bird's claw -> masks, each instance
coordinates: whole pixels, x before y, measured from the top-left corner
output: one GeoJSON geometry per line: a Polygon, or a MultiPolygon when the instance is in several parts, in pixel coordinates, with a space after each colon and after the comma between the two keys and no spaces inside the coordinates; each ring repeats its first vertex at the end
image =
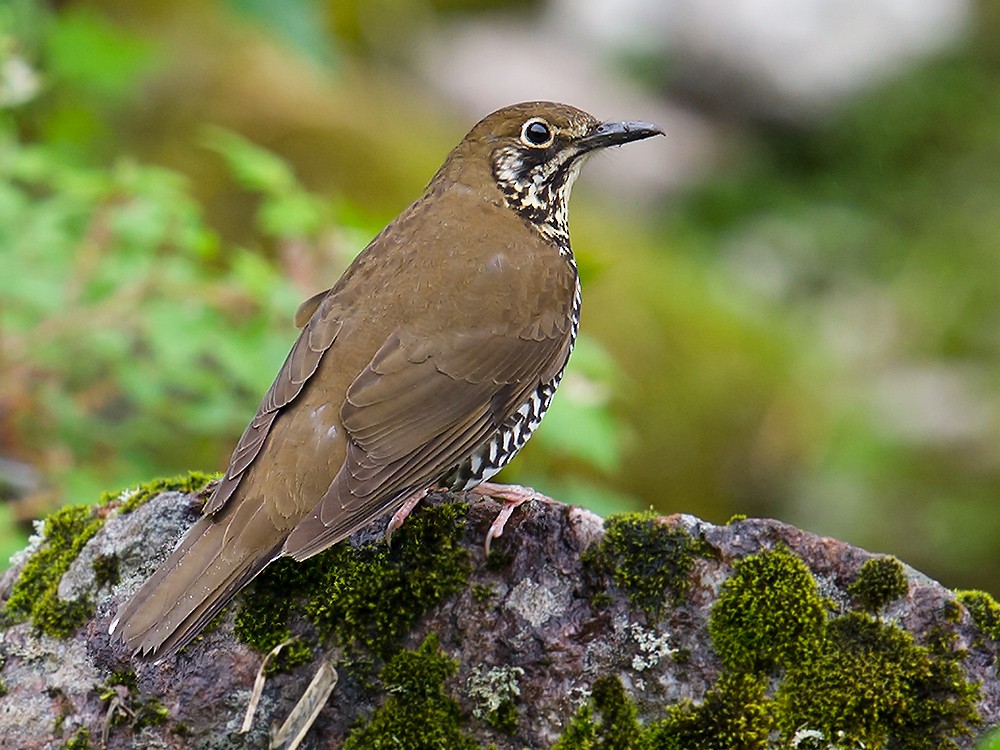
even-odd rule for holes
{"type": "Polygon", "coordinates": [[[471,490],[471,491],[484,497],[490,497],[502,501],[504,506],[494,520],[487,533],[484,545],[486,555],[489,555],[492,540],[500,537],[503,533],[506,524],[516,508],[525,503],[534,500],[552,503],[556,502],[548,497],[537,492],[533,488],[517,485],[508,485],[483,482],[471,490]]]}
{"type": "Polygon", "coordinates": [[[387,545],[391,547],[391,536],[402,526],[406,519],[423,498],[431,491],[431,488],[426,488],[413,493],[407,497],[403,504],[392,516],[387,526],[385,533],[385,540],[387,545]]]}

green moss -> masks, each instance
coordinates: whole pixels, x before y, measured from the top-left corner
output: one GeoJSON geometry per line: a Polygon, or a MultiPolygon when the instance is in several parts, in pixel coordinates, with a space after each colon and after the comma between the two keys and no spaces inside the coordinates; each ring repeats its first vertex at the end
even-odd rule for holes
{"type": "Polygon", "coordinates": [[[747,514],[733,514],[726,523],[726,525],[730,525],[741,522],[747,520],[747,514]]]}
{"type": "Polygon", "coordinates": [[[222,475],[215,473],[208,473],[197,471],[192,471],[187,474],[166,478],[158,478],[140,485],[134,489],[130,489],[114,493],[105,493],[99,501],[101,505],[118,502],[119,512],[123,514],[130,513],[154,497],[165,492],[178,492],[190,494],[200,492],[207,484],[222,475]]]}
{"type": "Polygon", "coordinates": [[[114,554],[97,556],[92,564],[95,578],[95,585],[98,589],[106,587],[111,587],[117,584],[120,579],[119,566],[119,560],[118,556],[114,554]]]}
{"type": "Polygon", "coordinates": [[[593,709],[589,703],[581,707],[573,718],[568,726],[551,750],[595,750],[599,747],[597,743],[597,723],[594,718],[593,709]]]}
{"type": "MultiPolygon", "coordinates": [[[[98,532],[105,522],[109,505],[117,503],[121,513],[129,512],[150,498],[164,491],[196,492],[215,476],[197,472],[192,472],[184,476],[154,480],[126,493],[105,493],[97,506],[69,506],[49,515],[43,522],[43,542],[37,551],[27,560],[4,608],[5,619],[14,622],[28,620],[42,632],[55,637],[67,637],[92,616],[94,605],[88,596],[72,601],[62,601],[57,594],[60,580],[88,541],[98,532]]],[[[98,588],[116,583],[118,574],[116,556],[98,557],[94,564],[95,583],[98,588]]]]}
{"type": "Polygon", "coordinates": [[[819,594],[813,577],[803,562],[786,549],[779,548],[743,558],[734,564],[732,576],[726,581],[711,614],[709,628],[716,650],[729,668],[746,671],[767,672],[776,665],[787,666],[806,658],[821,638],[825,629],[827,604],[819,594]]]}
{"type": "Polygon", "coordinates": [[[486,720],[489,725],[495,729],[504,733],[511,734],[516,730],[517,726],[518,711],[516,701],[512,700],[505,700],[500,704],[496,710],[490,713],[486,720]]]}
{"type": "Polygon", "coordinates": [[[860,568],[857,578],[848,588],[848,592],[854,600],[866,610],[875,613],[889,603],[907,594],[908,584],[902,564],[895,557],[880,557],[867,560],[860,568]]]}
{"type": "Polygon", "coordinates": [[[606,591],[598,591],[593,594],[590,599],[590,604],[594,610],[602,610],[611,606],[613,602],[613,597],[606,591]]]}
{"type": "MultiPolygon", "coordinates": [[[[296,597],[301,597],[313,577],[308,575],[316,570],[311,562],[297,564],[289,559],[281,559],[270,565],[246,593],[237,611],[234,627],[234,636],[262,654],[267,654],[279,644],[291,638],[289,615],[296,597]]],[[[304,662],[285,653],[291,647],[290,643],[268,666],[268,674],[284,671],[304,662]]]]}
{"type": "Polygon", "coordinates": [[[967,610],[978,628],[991,639],[995,641],[1000,641],[1000,605],[988,593],[974,590],[965,590],[956,592],[957,599],[967,610]]]}
{"type": "Polygon", "coordinates": [[[65,637],[71,634],[90,617],[93,611],[93,603],[88,599],[62,601],[57,594],[60,580],[87,542],[94,536],[104,523],[104,518],[98,515],[96,507],[70,506],[51,514],[44,522],[43,530],[44,540],[39,548],[26,562],[5,606],[5,613],[14,621],[30,620],[35,627],[47,634],[57,637],[65,637]]]}
{"type": "MultiPolygon", "coordinates": [[[[712,612],[709,628],[715,646],[728,669],[720,680],[742,676],[756,680],[778,676],[777,692],[767,711],[785,740],[790,742],[797,731],[814,731],[840,746],[877,748],[902,747],[923,750],[954,747],[954,737],[970,734],[977,721],[978,686],[966,682],[960,663],[966,654],[954,647],[955,634],[943,624],[928,632],[927,645],[917,645],[910,634],[895,625],[883,623],[869,614],[855,612],[827,621],[827,608],[806,565],[784,548],[747,557],[737,562],[712,612]]],[[[901,565],[891,557],[867,562],[850,593],[867,607],[877,609],[907,591],[901,565]]],[[[760,701],[747,692],[747,683],[742,690],[728,690],[728,710],[760,701]]],[[[675,747],[725,747],[690,740],[675,747]]],[[[764,747],[749,743],[737,747],[764,747]]]]}
{"type": "Polygon", "coordinates": [[[145,727],[161,725],[168,719],[168,709],[155,697],[143,698],[139,691],[135,672],[131,669],[114,671],[105,682],[99,694],[99,699],[107,705],[109,726],[113,727],[129,722],[133,732],[145,727]]]}
{"type": "Polygon", "coordinates": [[[484,604],[491,600],[496,594],[495,587],[491,584],[479,585],[475,585],[472,589],[472,596],[479,604],[484,604]]]}
{"type": "Polygon", "coordinates": [[[803,727],[821,732],[825,738],[837,737],[838,744],[876,748],[889,746],[925,750],[955,746],[952,737],[972,734],[971,728],[979,721],[975,707],[978,696],[977,686],[966,683],[959,665],[960,656],[942,644],[937,653],[915,643],[909,633],[862,613],[854,612],[832,620],[822,643],[788,671],[776,695],[780,729],[787,738],[803,727]]]}
{"type": "MultiPolygon", "coordinates": [[[[970,735],[980,722],[976,708],[980,689],[966,680],[960,664],[967,654],[958,647],[946,607],[940,623],[926,632],[926,643],[919,646],[908,632],[859,611],[831,619],[830,611],[806,565],[784,547],[752,555],[736,562],[711,614],[709,632],[726,668],[701,703],[686,702],[665,708],[665,716],[643,728],[636,719],[636,709],[616,679],[605,679],[595,686],[593,701],[579,710],[556,746],[560,750],[596,750],[600,748],[631,748],[635,750],[764,750],[769,747],[791,747],[804,731],[822,746],[939,750],[958,747],[957,738],[970,735]]],[[[879,563],[866,570],[875,595],[860,595],[873,605],[900,594],[892,564],[879,563]]],[[[974,595],[967,599],[990,617],[1000,614],[990,600],[974,595]]]]}
{"type": "Polygon", "coordinates": [[[387,659],[423,614],[467,585],[471,567],[468,553],[460,543],[467,504],[460,502],[424,507],[414,513],[394,536],[392,547],[380,542],[358,547],[342,543],[303,563],[283,559],[268,567],[249,590],[237,614],[237,637],[264,653],[289,636],[289,617],[299,612],[311,620],[321,638],[334,640],[344,646],[360,648],[387,659]]]}
{"type": "Polygon", "coordinates": [[[579,709],[564,734],[554,746],[552,750],[643,750],[648,747],[646,736],[637,719],[636,707],[626,694],[620,680],[616,677],[605,676],[595,681],[590,701],[579,709]]]}
{"type": "MultiPolygon", "coordinates": [[[[288,622],[296,598],[304,596],[310,586],[315,586],[320,580],[319,569],[311,560],[301,564],[286,558],[275,562],[267,569],[243,600],[236,614],[234,629],[235,637],[265,655],[279,644],[291,638],[291,633],[288,622]]],[[[307,642],[297,640],[284,648],[266,667],[267,675],[291,669],[312,659],[312,650],[307,642]]]]}
{"type": "Polygon", "coordinates": [[[116,688],[120,686],[126,688],[130,694],[138,692],[138,686],[136,672],[132,669],[128,668],[114,671],[105,682],[100,697],[101,701],[109,700],[117,693],[116,688]]]}
{"type": "Polygon", "coordinates": [[[509,550],[499,545],[492,545],[485,562],[486,569],[491,572],[498,572],[502,571],[510,565],[512,559],[509,550]]]}
{"type": "Polygon", "coordinates": [[[610,577],[618,587],[626,591],[631,601],[651,615],[660,611],[668,595],[675,601],[679,600],[688,589],[695,559],[700,547],[686,531],[663,524],[653,513],[637,513],[612,516],[605,520],[605,534],[600,543],[586,550],[582,556],[583,562],[594,571],[610,577]]]}
{"type": "Polygon", "coordinates": [[[439,651],[436,636],[430,634],[416,651],[402,651],[391,658],[383,669],[381,676],[387,697],[384,703],[369,720],[353,730],[344,743],[344,750],[376,750],[391,748],[477,750],[478,746],[461,728],[461,713],[458,703],[447,693],[445,681],[457,672],[457,663],[439,651]]]}
{"type": "Polygon", "coordinates": [[[962,620],[964,610],[963,606],[956,600],[948,600],[943,603],[942,612],[943,616],[946,622],[954,624],[959,624],[962,620]]]}
{"type": "Polygon", "coordinates": [[[768,739],[773,727],[773,714],[769,701],[765,696],[767,677],[745,673],[724,673],[699,705],[688,702],[669,708],[665,718],[655,723],[650,729],[645,747],[661,750],[764,750],[768,747],[768,739]]]}
{"type": "Polygon", "coordinates": [[[0,697],[5,697],[8,693],[8,689],[6,683],[0,678],[0,697]]]}
{"type": "Polygon", "coordinates": [[[89,731],[86,727],[82,727],[77,729],[67,742],[62,746],[64,750],[90,750],[89,731]]]}

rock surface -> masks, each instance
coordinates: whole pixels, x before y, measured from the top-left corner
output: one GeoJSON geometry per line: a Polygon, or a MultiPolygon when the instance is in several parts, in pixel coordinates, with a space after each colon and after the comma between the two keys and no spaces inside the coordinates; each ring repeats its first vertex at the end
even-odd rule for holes
{"type": "MultiPolygon", "coordinates": [[[[467,506],[461,497],[436,496],[410,518],[388,548],[378,540],[382,526],[366,530],[309,570],[327,577],[319,597],[288,614],[277,603],[306,591],[290,566],[262,578],[187,650],[160,663],[133,661],[105,634],[114,612],[169,550],[199,511],[198,495],[166,491],[126,514],[107,506],[97,513],[108,518],[59,581],[59,595],[91,601],[94,615],[66,638],[56,638],[10,616],[0,633],[0,677],[7,693],[0,698],[0,747],[9,748],[100,747],[104,733],[108,748],[268,748],[269,727],[285,720],[324,660],[340,677],[300,748],[423,747],[572,748],[595,747],[824,747],[838,730],[867,747],[973,747],[978,736],[1000,721],[1000,682],[996,678],[997,624],[983,606],[975,613],[983,631],[953,592],[895,561],[773,521],[753,518],[718,527],[688,516],[600,518],[581,508],[535,502],[516,511],[488,559],[481,544],[498,506],[488,501],[467,506]],[[295,666],[266,678],[252,729],[238,734],[263,655],[233,637],[253,611],[270,613],[264,627],[287,628],[311,648],[295,666]],[[117,559],[118,582],[98,588],[94,561],[117,559]],[[416,602],[411,619],[396,620],[386,602],[416,602]],[[354,566],[341,578],[329,572],[354,566]]],[[[26,562],[23,558],[0,582],[0,598],[7,600],[26,562]]]]}

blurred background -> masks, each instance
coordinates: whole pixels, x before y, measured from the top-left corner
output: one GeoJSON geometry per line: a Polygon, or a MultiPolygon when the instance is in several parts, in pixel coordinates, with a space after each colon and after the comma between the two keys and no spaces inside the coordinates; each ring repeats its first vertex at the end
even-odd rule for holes
{"type": "Polygon", "coordinates": [[[971,0],[616,0],[119,0],[68,2],[5,0],[0,6],[0,560],[24,544],[32,519],[62,504],[94,502],[102,492],[193,469],[220,470],[296,335],[291,318],[299,302],[330,284],[375,233],[418,194],[450,149],[477,119],[499,106],[535,97],[567,101],[604,118],[655,120],[669,135],[591,159],[575,191],[570,222],[584,284],[583,336],[551,413],[521,458],[502,476],[604,513],[652,507],[724,523],[733,514],[768,516],[900,558],[952,587],[1000,587],[1000,3],[971,0]]]}

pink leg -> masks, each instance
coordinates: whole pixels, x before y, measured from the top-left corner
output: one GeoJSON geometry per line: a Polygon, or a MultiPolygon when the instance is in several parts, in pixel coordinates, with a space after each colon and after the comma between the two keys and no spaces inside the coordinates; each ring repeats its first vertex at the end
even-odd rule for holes
{"type": "Polygon", "coordinates": [[[385,540],[388,545],[391,541],[392,534],[400,528],[406,519],[423,498],[430,492],[432,488],[428,487],[413,493],[405,500],[403,504],[394,514],[390,520],[385,533],[385,540]]]}
{"type": "Polygon", "coordinates": [[[502,535],[506,523],[516,508],[525,503],[534,500],[550,503],[555,503],[556,501],[536,491],[532,488],[518,485],[507,485],[488,482],[484,482],[469,490],[482,496],[502,500],[505,504],[489,529],[486,536],[485,545],[485,553],[489,554],[492,539],[498,538],[502,535]]]}

